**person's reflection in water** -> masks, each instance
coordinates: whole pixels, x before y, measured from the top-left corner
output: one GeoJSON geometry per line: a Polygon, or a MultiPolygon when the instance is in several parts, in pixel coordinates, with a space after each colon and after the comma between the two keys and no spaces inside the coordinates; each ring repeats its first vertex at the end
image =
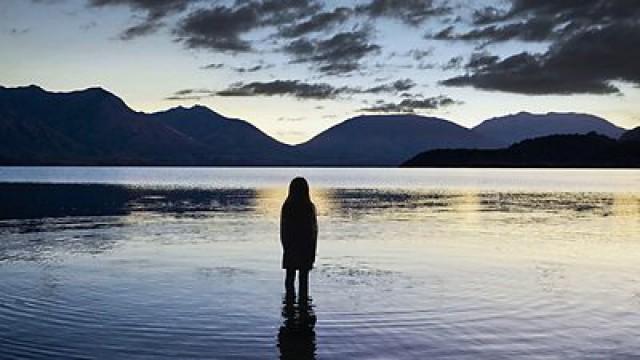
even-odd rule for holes
{"type": "Polygon", "coordinates": [[[312,301],[310,297],[301,298],[297,304],[295,301],[295,295],[288,293],[284,296],[282,311],[282,324],[279,331],[278,338],[278,346],[281,360],[298,359],[302,360],[309,359],[315,359],[317,346],[316,341],[315,329],[316,317],[314,313],[312,301]]]}

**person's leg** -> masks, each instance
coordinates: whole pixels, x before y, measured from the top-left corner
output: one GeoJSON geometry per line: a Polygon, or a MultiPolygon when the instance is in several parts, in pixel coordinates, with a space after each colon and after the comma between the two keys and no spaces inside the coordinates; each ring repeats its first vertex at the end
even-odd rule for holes
{"type": "Polygon", "coordinates": [[[289,295],[294,295],[295,293],[295,283],[296,271],[292,269],[287,269],[286,272],[285,283],[285,287],[286,293],[289,297],[289,295]]]}
{"type": "Polygon", "coordinates": [[[309,278],[309,270],[300,270],[299,279],[299,296],[304,299],[308,298],[309,290],[308,280],[309,278]]]}

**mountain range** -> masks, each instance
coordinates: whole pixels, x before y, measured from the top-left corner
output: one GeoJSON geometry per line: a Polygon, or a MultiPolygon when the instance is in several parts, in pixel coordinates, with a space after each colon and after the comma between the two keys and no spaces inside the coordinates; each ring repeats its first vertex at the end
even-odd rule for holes
{"type": "Polygon", "coordinates": [[[0,88],[0,164],[57,165],[266,165],[281,164],[291,159],[291,147],[276,141],[247,122],[224,117],[206,108],[198,106],[188,109],[180,107],[152,114],[147,114],[133,111],[118,97],[100,88],[96,88],[66,93],[53,93],[34,86],[12,89],[0,88]]]}
{"type": "Polygon", "coordinates": [[[101,88],[96,88],[62,93],[50,92],[36,86],[10,88],[0,87],[0,165],[143,165],[166,166],[396,166],[419,153],[435,149],[491,149],[513,144],[523,139],[552,134],[580,134],[595,132],[617,139],[625,131],[601,118],[584,114],[557,114],[538,115],[523,113],[487,120],[474,128],[469,129],[443,119],[413,115],[391,115],[359,116],[345,121],[319,134],[307,142],[294,146],[280,143],[246,121],[228,118],[202,106],[188,108],[178,107],[165,111],[148,114],[132,110],[117,96],[101,88]]]}

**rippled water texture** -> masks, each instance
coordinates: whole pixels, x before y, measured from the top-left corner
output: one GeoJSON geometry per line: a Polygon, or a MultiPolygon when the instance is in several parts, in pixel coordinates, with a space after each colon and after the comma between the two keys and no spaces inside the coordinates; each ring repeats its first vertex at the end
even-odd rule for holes
{"type": "Polygon", "coordinates": [[[639,359],[640,351],[640,171],[604,170],[284,169],[74,168],[0,168],[0,359],[309,359],[639,359]],[[292,302],[283,299],[278,236],[279,212],[289,179],[300,173],[308,178],[319,213],[320,234],[317,265],[311,275],[311,302],[292,302]]]}

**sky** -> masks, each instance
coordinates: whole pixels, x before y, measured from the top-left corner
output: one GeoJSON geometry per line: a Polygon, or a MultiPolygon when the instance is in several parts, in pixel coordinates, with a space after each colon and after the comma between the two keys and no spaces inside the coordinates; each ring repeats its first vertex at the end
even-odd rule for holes
{"type": "Polygon", "coordinates": [[[35,84],[51,91],[67,91],[100,86],[118,95],[135,111],[154,112],[174,107],[201,104],[228,117],[244,119],[282,142],[299,143],[351,117],[366,114],[412,113],[440,117],[470,128],[491,117],[520,112],[582,112],[601,116],[625,129],[640,126],[640,3],[636,0],[365,0],[354,1],[318,0],[4,0],[0,1],[0,86],[13,87],[35,84]]]}

